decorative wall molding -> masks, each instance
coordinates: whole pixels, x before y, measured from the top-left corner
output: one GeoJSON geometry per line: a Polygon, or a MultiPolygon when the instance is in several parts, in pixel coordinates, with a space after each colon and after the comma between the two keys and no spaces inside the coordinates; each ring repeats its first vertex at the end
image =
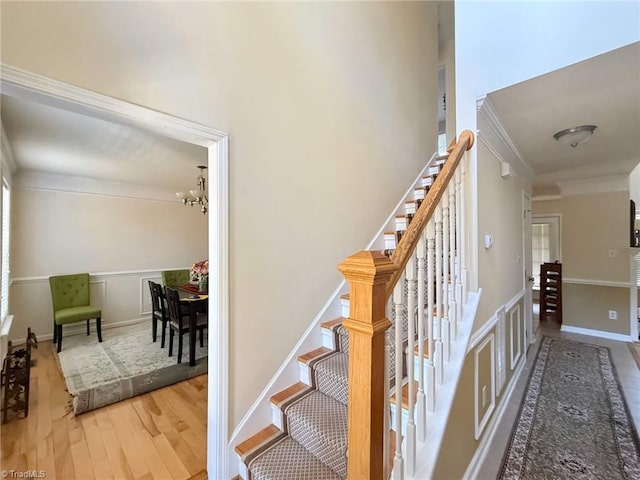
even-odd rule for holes
{"type": "Polygon", "coordinates": [[[486,431],[479,444],[461,480],[474,480],[479,478],[479,471],[492,445],[494,436],[501,419],[507,407],[510,403],[510,400],[518,380],[524,368],[526,361],[526,357],[523,357],[512,377],[506,390],[493,416],[485,427],[486,431]]]}
{"type": "Polygon", "coordinates": [[[496,313],[497,319],[496,331],[497,355],[497,393],[501,392],[506,380],[506,310],[504,306],[501,306],[496,313]]]}
{"type": "Polygon", "coordinates": [[[569,278],[564,277],[562,280],[563,283],[584,285],[597,286],[611,287],[626,288],[630,288],[636,286],[630,282],[626,282],[605,280],[591,279],[569,278]]]}
{"type": "Polygon", "coordinates": [[[476,347],[474,354],[474,416],[475,438],[477,441],[479,439],[492,414],[495,409],[496,392],[495,371],[495,338],[494,334],[490,334],[476,347]],[[479,383],[479,355],[486,347],[490,348],[490,359],[491,364],[490,373],[491,377],[490,382],[490,401],[488,407],[480,419],[479,401],[482,396],[479,383]]]}
{"type": "Polygon", "coordinates": [[[507,163],[514,167],[512,170],[516,176],[527,179],[532,179],[535,175],[533,169],[520,152],[503,125],[502,121],[499,117],[490,99],[485,95],[477,100],[477,107],[478,115],[483,122],[487,125],[489,131],[481,129],[478,133],[478,138],[492,153],[503,164],[507,163]]]}
{"type": "Polygon", "coordinates": [[[35,171],[26,171],[22,170],[14,176],[14,188],[75,194],[125,198],[130,199],[159,201],[177,204],[175,193],[173,190],[150,186],[138,185],[66,175],[35,171]]]}
{"type": "Polygon", "coordinates": [[[635,340],[629,335],[616,333],[605,331],[591,329],[564,325],[564,323],[561,327],[562,332],[574,333],[584,335],[598,337],[613,340],[625,342],[632,342],[635,340]]]}
{"type": "MultiPolygon", "coordinates": [[[[165,270],[184,269],[188,269],[191,267],[180,266],[178,267],[172,267],[156,269],[131,270],[127,271],[99,272],[89,273],[92,280],[96,278],[104,279],[114,277],[137,276],[143,276],[146,274],[156,274],[148,278],[151,279],[160,277],[160,272],[165,270]]],[[[11,279],[11,283],[17,285],[22,284],[46,282],[48,283],[49,276],[35,276],[33,277],[19,277],[11,279]]]]}
{"type": "Polygon", "coordinates": [[[151,295],[149,286],[148,281],[153,281],[157,283],[161,283],[161,275],[149,275],[147,276],[140,276],[140,313],[141,317],[147,315],[151,315],[152,313],[151,295]]]}
{"type": "Polygon", "coordinates": [[[498,309],[494,315],[487,320],[483,326],[472,335],[467,352],[470,353],[475,347],[495,326],[499,319],[497,314],[502,307],[507,313],[517,304],[518,304],[525,294],[525,289],[522,289],[503,306],[498,309]]]}
{"type": "Polygon", "coordinates": [[[566,180],[557,182],[562,196],[571,196],[597,194],[615,192],[628,192],[630,188],[628,175],[613,175],[611,176],[600,176],[586,179],[576,180],[566,180]]]}
{"type": "Polygon", "coordinates": [[[518,304],[513,310],[509,312],[510,332],[510,361],[510,369],[513,370],[522,354],[522,344],[524,343],[522,337],[522,330],[520,310],[520,305],[518,304]],[[517,331],[517,335],[513,334],[517,331]]]}

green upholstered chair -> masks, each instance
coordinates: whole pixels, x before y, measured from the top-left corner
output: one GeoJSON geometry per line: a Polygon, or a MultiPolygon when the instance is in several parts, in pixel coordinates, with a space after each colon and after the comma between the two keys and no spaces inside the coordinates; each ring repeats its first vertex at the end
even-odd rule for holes
{"type": "Polygon", "coordinates": [[[180,269],[178,270],[172,270],[162,271],[161,274],[162,282],[164,287],[168,287],[175,288],[182,285],[188,284],[190,279],[189,269],[180,269]]]}
{"type": "Polygon", "coordinates": [[[54,316],[54,343],[57,342],[57,352],[61,352],[62,336],[62,325],[73,323],[87,320],[87,335],[90,334],[89,320],[95,318],[96,320],[97,333],[99,342],[102,342],[101,327],[101,309],[94,307],[90,304],[89,273],[80,273],[82,274],[62,275],[49,277],[49,281],[51,290],[54,316]]]}

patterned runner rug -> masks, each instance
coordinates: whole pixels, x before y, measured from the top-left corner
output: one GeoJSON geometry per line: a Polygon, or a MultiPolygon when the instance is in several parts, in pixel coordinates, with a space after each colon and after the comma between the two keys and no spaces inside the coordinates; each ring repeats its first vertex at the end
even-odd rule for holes
{"type": "Polygon", "coordinates": [[[544,337],[534,365],[516,423],[503,462],[499,479],[640,479],[640,452],[637,434],[633,427],[610,356],[608,348],[558,338],[544,337]]]}
{"type": "Polygon", "coordinates": [[[98,343],[95,335],[87,336],[82,334],[65,337],[62,351],[58,354],[58,362],[66,383],[67,389],[73,398],[72,404],[74,413],[79,414],[169,385],[207,372],[207,346],[206,335],[203,349],[196,341],[196,365],[189,367],[188,333],[184,338],[184,349],[181,364],[177,364],[177,335],[174,339],[174,356],[168,357],[168,331],[165,349],[160,347],[160,337],[155,344],[152,340],[151,321],[133,325],[103,330],[103,343],[98,343]]]}

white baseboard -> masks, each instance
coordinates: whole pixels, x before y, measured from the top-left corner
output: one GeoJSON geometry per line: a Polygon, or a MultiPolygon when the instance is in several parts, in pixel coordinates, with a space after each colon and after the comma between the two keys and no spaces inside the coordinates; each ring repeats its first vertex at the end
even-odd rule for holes
{"type": "Polygon", "coordinates": [[[470,480],[478,478],[479,471],[491,446],[493,439],[500,421],[509,403],[516,384],[524,368],[527,359],[524,355],[515,371],[507,388],[504,392],[503,396],[493,416],[486,426],[485,434],[483,436],[474,455],[471,460],[463,476],[463,480],[470,480]]]}
{"type": "MultiPolygon", "coordinates": [[[[102,330],[104,330],[131,325],[149,321],[151,317],[143,317],[141,318],[132,319],[116,322],[102,323],[102,330]]],[[[82,322],[64,329],[63,339],[69,336],[84,334],[86,333],[86,323],[82,322]]],[[[37,338],[39,342],[51,340],[53,339],[53,333],[40,335],[37,338]]],[[[25,344],[25,340],[20,339],[12,341],[13,346],[25,344]]],[[[94,333],[95,331],[95,322],[91,322],[91,328],[94,333]]]]}
{"type": "Polygon", "coordinates": [[[619,341],[630,342],[634,339],[629,335],[597,330],[578,327],[563,325],[562,324],[561,329],[562,332],[573,333],[603,338],[619,341]]]}

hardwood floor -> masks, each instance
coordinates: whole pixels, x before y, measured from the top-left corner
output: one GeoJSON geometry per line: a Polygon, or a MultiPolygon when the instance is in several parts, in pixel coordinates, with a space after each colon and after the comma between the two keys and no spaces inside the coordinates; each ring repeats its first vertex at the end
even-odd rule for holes
{"type": "Polygon", "coordinates": [[[70,411],[70,398],[53,354],[51,342],[42,342],[32,355],[36,362],[31,371],[30,409],[28,418],[12,420],[0,426],[1,471],[18,472],[30,471],[42,472],[47,480],[81,480],[124,479],[137,480],[206,479],[207,374],[174,385],[76,416],[70,411]]]}

